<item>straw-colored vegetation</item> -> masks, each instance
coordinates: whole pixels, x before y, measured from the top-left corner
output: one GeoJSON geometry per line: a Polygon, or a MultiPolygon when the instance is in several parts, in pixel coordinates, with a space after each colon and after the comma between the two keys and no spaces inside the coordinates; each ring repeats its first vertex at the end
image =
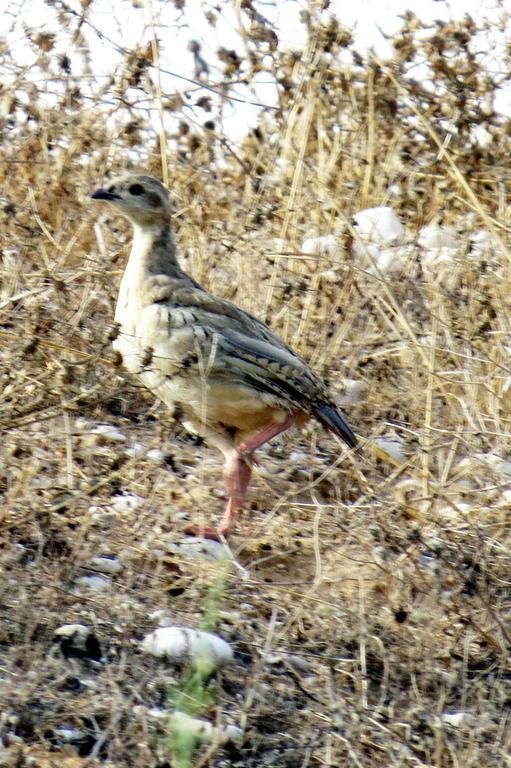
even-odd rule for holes
{"type": "MultiPolygon", "coordinates": [[[[173,763],[164,710],[188,684],[185,672],[141,653],[139,640],[156,625],[151,613],[162,608],[174,623],[199,628],[220,565],[175,549],[187,524],[216,518],[223,508],[220,456],[188,436],[163,407],[118,368],[111,351],[113,307],[131,236],[126,222],[100,211],[87,197],[109,175],[134,168],[166,179],[176,204],[175,227],[184,265],[203,285],[263,317],[325,376],[342,403],[354,379],[362,389],[344,408],[352,425],[367,441],[351,456],[317,426],[290,433],[264,450],[247,512],[230,544],[236,561],[215,599],[216,631],[235,648],[237,663],[203,685],[200,716],[215,724],[238,724],[245,734],[240,743],[200,745],[189,765],[289,768],[395,766],[453,768],[511,765],[510,715],[510,371],[509,121],[493,110],[493,95],[509,84],[510,59],[503,58],[499,72],[489,72],[477,52],[477,24],[471,20],[427,27],[408,14],[387,63],[357,55],[349,32],[318,2],[302,15],[308,40],[299,51],[284,47],[265,17],[265,5],[246,0],[235,4],[241,29],[237,52],[220,47],[206,57],[188,28],[196,82],[166,80],[164,70],[178,70],[159,24],[160,2],[153,0],[153,19],[136,50],[120,50],[100,34],[92,2],[47,1],[54,20],[41,29],[25,7],[24,25],[12,14],[12,28],[0,42],[1,111],[0,488],[1,543],[0,622],[0,766],[169,768],[173,763]],[[377,272],[350,222],[358,210],[377,205],[391,205],[407,228],[408,258],[395,272],[377,272]],[[250,133],[237,143],[222,128],[222,113],[230,97],[257,101],[250,84],[261,75],[277,84],[278,104],[262,110],[250,133]],[[420,229],[433,222],[452,226],[462,246],[450,261],[427,269],[417,240],[420,229]],[[53,634],[63,623],[89,626],[99,653],[63,653],[53,634]],[[336,234],[336,247],[318,254],[302,252],[304,238],[336,234]],[[96,558],[107,553],[123,568],[100,583],[82,579],[104,568],[96,558]],[[403,442],[395,461],[371,442],[392,433],[403,442]],[[93,55],[96,45],[110,46],[116,62],[106,76],[93,55]],[[474,232],[488,232],[485,248],[474,248],[474,232]]],[[[212,26],[226,5],[203,6],[212,26]]]]}

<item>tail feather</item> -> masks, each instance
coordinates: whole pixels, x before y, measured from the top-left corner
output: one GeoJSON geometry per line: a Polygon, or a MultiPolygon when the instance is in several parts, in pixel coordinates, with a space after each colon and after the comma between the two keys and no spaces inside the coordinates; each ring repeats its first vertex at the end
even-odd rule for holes
{"type": "Polygon", "coordinates": [[[357,443],[357,438],[340,411],[334,405],[324,404],[314,408],[314,415],[325,428],[342,438],[347,445],[352,448],[356,447],[357,443]]]}

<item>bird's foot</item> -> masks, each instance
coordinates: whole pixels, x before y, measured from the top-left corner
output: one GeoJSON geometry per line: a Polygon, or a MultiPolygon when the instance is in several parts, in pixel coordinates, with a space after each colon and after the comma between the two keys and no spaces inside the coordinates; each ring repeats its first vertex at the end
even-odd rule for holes
{"type": "Polygon", "coordinates": [[[195,525],[193,524],[188,526],[184,529],[184,533],[187,535],[210,540],[221,542],[229,536],[229,529],[223,528],[218,528],[218,529],[208,526],[195,525]]]}

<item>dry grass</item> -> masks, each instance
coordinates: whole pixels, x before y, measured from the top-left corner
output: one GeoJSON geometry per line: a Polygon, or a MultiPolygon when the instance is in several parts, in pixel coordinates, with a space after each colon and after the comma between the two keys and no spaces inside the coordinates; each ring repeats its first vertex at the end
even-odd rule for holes
{"type": "Polygon", "coordinates": [[[510,139],[507,121],[485,107],[497,85],[470,50],[476,29],[470,21],[426,30],[410,15],[396,40],[393,62],[360,61],[353,52],[349,34],[323,13],[309,12],[304,50],[286,52],[251,2],[240,4],[245,32],[240,58],[220,49],[215,76],[172,93],[161,91],[154,63],[165,70],[167,55],[156,17],[147,47],[123,52],[108,81],[87,74],[88,48],[98,33],[89,17],[94,3],[82,3],[80,13],[58,1],[53,38],[28,30],[26,41],[38,58],[26,68],[5,41],[0,53],[8,77],[2,90],[0,372],[1,467],[0,721],[0,765],[169,767],[171,758],[162,747],[165,724],[150,713],[162,705],[175,670],[140,654],[138,639],[155,624],[148,614],[163,607],[179,625],[198,626],[217,566],[175,550],[184,522],[220,513],[220,464],[213,452],[189,439],[154,400],[114,365],[109,342],[115,297],[130,234],[123,221],[99,215],[86,196],[107,174],[134,167],[160,175],[163,156],[177,210],[175,220],[183,261],[198,281],[264,317],[343,393],[345,377],[362,382],[363,398],[347,409],[351,424],[369,441],[394,429],[403,439],[403,458],[394,463],[367,443],[350,459],[319,428],[288,436],[268,448],[242,525],[231,545],[245,571],[232,567],[220,610],[218,631],[236,647],[238,666],[221,673],[207,717],[244,726],[244,743],[197,752],[196,766],[294,767],[332,766],[501,766],[511,764],[509,647],[511,639],[509,504],[510,300],[507,199],[510,139]],[[377,275],[355,249],[351,216],[363,207],[390,203],[406,224],[412,246],[408,265],[395,276],[377,275]],[[263,110],[258,125],[237,147],[221,130],[224,101],[215,94],[240,95],[238,81],[251,82],[261,70],[278,84],[279,109],[263,110]],[[447,269],[426,271],[416,242],[419,229],[434,220],[451,225],[465,247],[447,269]],[[64,656],[53,638],[59,625],[78,622],[93,628],[104,660],[64,656]],[[113,554],[124,566],[105,591],[88,591],[79,578],[94,572],[99,554],[113,554]],[[338,249],[330,255],[302,255],[304,237],[338,232],[338,249]],[[469,237],[483,227],[493,236],[486,253],[475,252],[469,237]],[[410,79],[416,62],[427,62],[435,88],[410,79]],[[166,127],[165,154],[145,108],[149,105],[166,127]],[[142,501],[136,509],[118,509],[115,499],[133,493],[142,501]],[[93,431],[104,422],[117,427],[124,441],[93,431]],[[477,124],[491,137],[484,149],[472,137],[477,124]],[[62,728],[81,730],[81,738],[66,744],[62,728]],[[143,452],[161,448],[166,460],[155,463],[143,452]]]}

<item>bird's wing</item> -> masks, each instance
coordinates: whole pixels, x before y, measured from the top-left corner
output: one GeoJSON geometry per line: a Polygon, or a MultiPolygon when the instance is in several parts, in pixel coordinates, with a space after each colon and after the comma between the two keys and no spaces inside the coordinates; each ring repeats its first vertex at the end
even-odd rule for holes
{"type": "MultiPolygon", "coordinates": [[[[169,343],[173,346],[172,337],[178,329],[193,329],[193,349],[202,359],[202,365],[207,365],[209,376],[230,376],[252,386],[257,390],[266,389],[280,395],[285,399],[306,406],[308,400],[326,399],[326,390],[320,379],[313,374],[306,362],[272,332],[263,322],[226,300],[213,296],[202,289],[171,278],[159,279],[147,297],[148,311],[157,304],[158,308],[159,341],[164,343],[166,334],[161,335],[161,329],[168,330],[169,343]]],[[[187,358],[190,368],[190,354],[187,358]]]]}
{"type": "Polygon", "coordinates": [[[254,338],[266,341],[278,348],[285,350],[295,358],[301,360],[299,356],[270,330],[266,324],[247,311],[242,309],[225,299],[210,294],[188,276],[182,273],[182,277],[173,278],[163,275],[156,276],[147,281],[145,287],[145,299],[144,304],[156,303],[165,304],[172,308],[199,312],[200,315],[206,313],[215,327],[228,327],[245,333],[254,338]]]}
{"type": "Polygon", "coordinates": [[[221,365],[234,374],[239,376],[257,390],[270,391],[283,399],[308,411],[313,402],[327,395],[322,383],[312,372],[304,361],[285,347],[277,346],[273,341],[273,335],[268,339],[255,338],[248,333],[227,327],[220,330],[213,329],[219,350],[221,365]]]}
{"type": "Polygon", "coordinates": [[[206,377],[211,381],[247,387],[254,392],[254,396],[270,397],[286,408],[312,413],[328,428],[339,434],[349,444],[354,444],[355,437],[333,403],[323,382],[310,369],[306,362],[274,334],[263,322],[226,300],[215,297],[193,284],[171,278],[157,277],[151,290],[146,290],[146,308],[141,315],[145,318],[145,342],[153,351],[154,363],[162,373],[170,375],[179,371],[181,376],[206,377]]]}

